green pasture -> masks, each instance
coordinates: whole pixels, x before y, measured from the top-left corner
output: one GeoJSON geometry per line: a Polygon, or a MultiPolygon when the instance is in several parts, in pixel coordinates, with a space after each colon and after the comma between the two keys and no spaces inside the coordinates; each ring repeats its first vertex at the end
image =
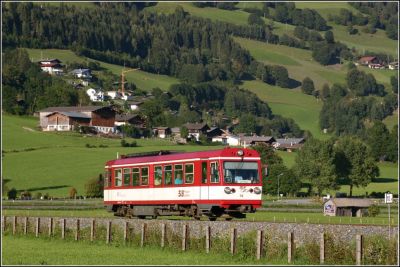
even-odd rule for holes
{"type": "Polygon", "coordinates": [[[268,103],[274,114],[278,114],[288,118],[292,118],[303,130],[308,130],[317,138],[326,138],[330,136],[322,132],[319,127],[319,114],[323,103],[312,96],[306,95],[297,89],[288,89],[270,85],[257,80],[252,81],[246,81],[240,86],[254,93],[262,100],[268,103]]]}
{"type": "Polygon", "coordinates": [[[218,145],[210,147],[205,146],[175,145],[168,140],[156,139],[136,139],[138,147],[129,148],[121,147],[119,139],[111,139],[95,137],[86,137],[76,133],[46,132],[34,131],[35,119],[3,115],[3,148],[4,152],[3,161],[3,178],[8,181],[6,185],[10,188],[14,187],[18,190],[29,190],[33,193],[39,192],[46,193],[56,197],[67,197],[70,187],[76,187],[79,196],[84,194],[84,185],[89,178],[96,177],[105,170],[103,168],[106,161],[114,159],[119,155],[138,152],[164,150],[174,150],[191,151],[211,149],[217,149],[218,145]],[[87,148],[86,143],[97,147],[95,148],[87,148]],[[108,146],[100,149],[99,145],[108,146]]]}
{"type": "Polygon", "coordinates": [[[383,121],[387,127],[390,132],[396,124],[397,126],[398,124],[398,110],[396,111],[391,115],[385,118],[383,121]]]}
{"type": "Polygon", "coordinates": [[[284,260],[274,262],[265,258],[258,261],[254,258],[244,258],[237,255],[232,256],[227,252],[223,253],[210,251],[209,255],[202,251],[194,249],[184,252],[179,249],[169,248],[162,248],[152,245],[148,245],[141,249],[138,245],[123,246],[120,242],[113,244],[107,245],[103,242],[90,243],[86,241],[75,242],[71,240],[67,240],[16,236],[6,235],[2,237],[2,263],[6,265],[113,265],[148,265],[152,266],[157,265],[225,265],[260,264],[274,263],[279,264],[284,263],[284,260]]]}
{"type": "MultiPolygon", "coordinates": [[[[27,49],[29,56],[33,62],[39,61],[42,57],[45,58],[57,58],[61,60],[63,64],[69,64],[67,63],[77,62],[81,63],[86,62],[95,61],[99,62],[101,67],[110,71],[115,74],[120,76],[122,71],[124,67],[119,65],[111,64],[83,57],[78,56],[70,50],[52,49],[27,49]]],[[[154,88],[158,87],[163,90],[168,90],[169,86],[175,83],[179,83],[178,79],[170,76],[150,73],[139,70],[125,73],[125,79],[129,82],[133,82],[140,89],[149,91],[154,88]]]]}

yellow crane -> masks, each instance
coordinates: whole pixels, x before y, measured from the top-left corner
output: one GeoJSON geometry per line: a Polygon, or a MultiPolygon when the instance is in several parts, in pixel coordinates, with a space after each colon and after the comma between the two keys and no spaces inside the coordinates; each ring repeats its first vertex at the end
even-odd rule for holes
{"type": "Polygon", "coordinates": [[[132,71],[138,70],[141,68],[137,68],[135,69],[122,70],[121,73],[121,94],[124,95],[124,91],[125,77],[125,73],[132,71]]]}

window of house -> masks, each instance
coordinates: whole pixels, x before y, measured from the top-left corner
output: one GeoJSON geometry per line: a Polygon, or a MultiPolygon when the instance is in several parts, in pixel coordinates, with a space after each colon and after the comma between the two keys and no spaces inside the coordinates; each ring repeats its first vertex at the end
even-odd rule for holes
{"type": "Polygon", "coordinates": [[[155,166],[154,171],[154,185],[158,186],[161,185],[162,181],[162,166],[155,166]]]}
{"type": "Polygon", "coordinates": [[[141,170],[141,185],[148,185],[149,169],[148,167],[142,167],[141,170]]]}
{"type": "Polygon", "coordinates": [[[167,185],[172,185],[172,165],[165,165],[164,168],[164,184],[167,185]]]}
{"type": "Polygon", "coordinates": [[[190,163],[191,164],[185,164],[185,184],[192,184],[194,181],[194,164],[190,163]]]}
{"type": "Polygon", "coordinates": [[[137,168],[132,168],[132,172],[133,186],[139,186],[140,180],[140,175],[139,170],[141,169],[137,168]]]}
{"type": "Polygon", "coordinates": [[[128,168],[124,168],[123,171],[123,185],[125,186],[129,186],[130,184],[130,169],[128,168]]]}
{"type": "Polygon", "coordinates": [[[210,182],[213,183],[219,183],[220,180],[219,175],[219,171],[218,162],[213,162],[210,164],[211,168],[210,170],[211,174],[211,178],[210,182]]]}
{"type": "Polygon", "coordinates": [[[114,185],[117,186],[121,186],[122,184],[122,170],[120,169],[115,169],[114,174],[114,185]]]}
{"type": "Polygon", "coordinates": [[[176,185],[183,184],[183,165],[179,164],[180,165],[175,165],[174,168],[175,168],[174,171],[174,179],[175,177],[174,181],[176,185]]]}

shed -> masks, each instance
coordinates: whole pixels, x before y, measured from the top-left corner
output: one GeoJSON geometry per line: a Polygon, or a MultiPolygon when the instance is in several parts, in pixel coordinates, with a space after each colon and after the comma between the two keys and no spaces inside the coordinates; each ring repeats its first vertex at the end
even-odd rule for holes
{"type": "Polygon", "coordinates": [[[372,201],[368,199],[346,198],[332,198],[324,203],[324,216],[340,216],[361,217],[367,214],[368,210],[368,207],[372,205],[372,201]]]}

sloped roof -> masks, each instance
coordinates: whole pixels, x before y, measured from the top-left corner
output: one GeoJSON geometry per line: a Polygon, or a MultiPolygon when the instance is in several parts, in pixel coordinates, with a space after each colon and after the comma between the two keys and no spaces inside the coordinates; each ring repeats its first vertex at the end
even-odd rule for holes
{"type": "Polygon", "coordinates": [[[331,201],[335,204],[336,207],[368,207],[374,203],[369,199],[351,198],[333,198],[329,200],[328,201],[328,202],[331,201]]]}
{"type": "Polygon", "coordinates": [[[57,111],[47,115],[46,117],[50,116],[56,113],[59,113],[66,116],[74,118],[85,118],[89,119],[92,117],[90,116],[89,116],[83,113],[77,112],[59,112],[57,111]]]}
{"type": "Polygon", "coordinates": [[[207,128],[209,128],[207,124],[205,123],[186,123],[185,125],[187,129],[192,130],[198,130],[202,129],[206,127],[207,128]]]}
{"type": "Polygon", "coordinates": [[[276,138],[276,143],[278,143],[282,145],[287,144],[289,145],[298,144],[306,140],[303,138],[290,138],[282,139],[278,138],[277,140],[276,138]]]}
{"type": "Polygon", "coordinates": [[[250,142],[264,142],[275,141],[275,139],[271,136],[243,136],[239,135],[239,136],[243,141],[250,142]]]}
{"type": "Polygon", "coordinates": [[[104,108],[112,108],[109,106],[71,106],[69,107],[49,107],[41,110],[38,112],[90,112],[98,110],[104,108]]]}
{"type": "Polygon", "coordinates": [[[376,58],[375,56],[365,56],[363,57],[362,57],[358,60],[363,61],[370,61],[376,58]]]}
{"type": "Polygon", "coordinates": [[[133,118],[140,118],[140,116],[136,114],[117,114],[115,118],[116,121],[128,121],[132,119],[133,118]]]}

